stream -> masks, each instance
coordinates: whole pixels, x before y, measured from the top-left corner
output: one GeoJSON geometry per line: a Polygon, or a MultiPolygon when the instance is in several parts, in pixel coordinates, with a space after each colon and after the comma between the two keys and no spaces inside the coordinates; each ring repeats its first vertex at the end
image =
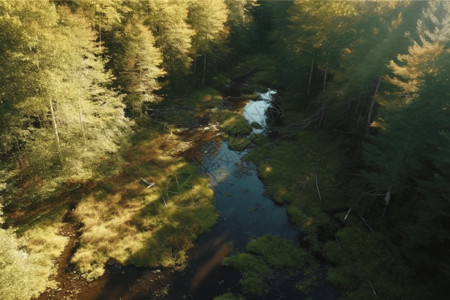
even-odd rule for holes
{"type": "MultiPolygon", "coordinates": [[[[238,152],[230,149],[227,142],[219,139],[203,144],[200,166],[211,178],[211,184],[215,194],[215,206],[220,215],[217,223],[210,232],[202,235],[198,238],[194,247],[189,251],[188,265],[182,272],[171,269],[149,269],[130,266],[121,267],[113,265],[108,266],[105,275],[100,278],[84,293],[79,295],[79,299],[164,299],[168,300],[189,299],[210,299],[227,292],[240,293],[239,283],[240,273],[233,269],[220,266],[222,259],[230,254],[243,251],[250,240],[268,233],[278,235],[296,241],[301,233],[289,222],[286,207],[277,205],[269,198],[264,195],[264,185],[258,177],[256,168],[253,163],[242,160],[248,150],[238,152]]],[[[261,99],[245,103],[243,114],[249,123],[258,122],[262,128],[253,129],[253,133],[266,133],[268,126],[266,120],[266,111],[272,104],[275,91],[269,90],[259,95],[261,99]]],[[[280,299],[301,299],[293,295],[276,297],[280,299]]]]}

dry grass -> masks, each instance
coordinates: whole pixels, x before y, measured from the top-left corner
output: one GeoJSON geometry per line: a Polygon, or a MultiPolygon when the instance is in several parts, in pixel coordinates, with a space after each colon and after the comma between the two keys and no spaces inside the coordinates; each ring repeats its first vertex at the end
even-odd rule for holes
{"type": "Polygon", "coordinates": [[[62,253],[69,240],[67,237],[60,235],[60,232],[63,225],[62,220],[67,207],[58,207],[50,213],[45,215],[41,215],[39,219],[31,220],[27,223],[23,225],[18,242],[25,259],[23,262],[15,261],[14,263],[23,264],[23,268],[27,269],[26,274],[23,274],[21,279],[12,284],[23,281],[26,286],[22,287],[29,291],[30,295],[37,296],[48,288],[57,288],[57,283],[55,279],[57,274],[57,266],[55,266],[55,261],[62,253]]]}
{"type": "Polygon", "coordinates": [[[150,140],[146,140],[135,145],[127,155],[127,161],[123,168],[122,174],[104,180],[86,197],[81,201],[74,213],[75,217],[84,224],[79,247],[72,260],[89,281],[103,275],[104,265],[111,257],[119,262],[143,266],[182,266],[185,261],[185,251],[191,247],[194,239],[201,233],[207,230],[215,223],[217,216],[212,202],[214,193],[208,186],[208,180],[195,174],[195,168],[179,157],[166,155],[181,142],[176,135],[164,134],[150,140]],[[141,177],[156,184],[150,190],[140,181],[141,177]]]}

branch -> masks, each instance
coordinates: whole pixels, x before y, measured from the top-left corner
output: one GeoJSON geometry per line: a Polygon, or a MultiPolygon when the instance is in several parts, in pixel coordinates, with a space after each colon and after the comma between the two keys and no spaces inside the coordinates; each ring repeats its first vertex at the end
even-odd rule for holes
{"type": "Polygon", "coordinates": [[[371,232],[375,233],[375,231],[373,229],[367,222],[364,218],[364,217],[358,214],[359,217],[365,225],[371,232]]]}
{"type": "Polygon", "coordinates": [[[343,223],[345,223],[345,222],[353,208],[354,207],[350,207],[345,216],[343,220],[343,223]]]}
{"type": "Polygon", "coordinates": [[[322,202],[322,199],[319,187],[318,184],[318,180],[317,175],[314,171],[315,181],[316,187],[318,196],[320,201],[322,202]]]}
{"type": "Polygon", "coordinates": [[[369,284],[372,290],[374,295],[378,297],[378,296],[375,289],[374,288],[374,287],[371,282],[372,281],[368,280],[367,281],[369,284]]]}

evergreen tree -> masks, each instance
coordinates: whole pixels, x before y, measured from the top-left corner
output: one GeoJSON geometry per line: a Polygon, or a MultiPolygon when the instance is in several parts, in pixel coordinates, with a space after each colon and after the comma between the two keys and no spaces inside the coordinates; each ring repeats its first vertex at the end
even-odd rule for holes
{"type": "MultiPolygon", "coordinates": [[[[90,177],[96,169],[109,154],[117,153],[129,130],[129,122],[124,116],[122,98],[108,88],[112,77],[104,68],[105,62],[102,57],[102,47],[96,42],[97,36],[91,29],[90,23],[80,14],[73,15],[67,8],[61,7],[58,14],[53,4],[43,0],[33,2],[33,6],[18,0],[15,6],[2,6],[9,11],[4,14],[1,21],[5,28],[15,27],[14,31],[2,30],[3,58],[0,62],[4,84],[1,89],[3,122],[2,133],[2,156],[9,164],[10,169],[19,170],[14,183],[10,182],[11,187],[21,187],[22,193],[27,191],[37,199],[45,191],[50,191],[66,180],[90,177]],[[20,43],[8,43],[10,39],[14,41],[18,36],[20,43]]],[[[10,192],[7,197],[12,200],[18,197],[10,192]]]]}
{"type": "Polygon", "coordinates": [[[160,0],[149,0],[143,3],[142,12],[145,23],[151,30],[155,38],[155,46],[160,49],[163,56],[163,61],[162,65],[163,69],[167,71],[169,77],[174,87],[179,88],[183,84],[185,76],[189,73],[191,65],[192,59],[190,55],[191,49],[191,39],[194,34],[194,32],[187,23],[188,11],[188,0],[176,0],[172,1],[160,0]]]}
{"type": "Polygon", "coordinates": [[[114,31],[114,37],[110,43],[110,51],[112,55],[112,68],[116,75],[116,84],[121,87],[126,95],[124,101],[133,117],[140,117],[142,114],[142,107],[145,102],[153,102],[158,100],[153,91],[159,90],[160,86],[158,79],[166,73],[159,67],[162,63],[162,56],[159,50],[154,45],[154,38],[152,32],[143,25],[142,21],[134,16],[124,27],[114,31]]]}
{"type": "Polygon", "coordinates": [[[207,65],[207,55],[212,54],[213,50],[219,51],[225,47],[225,42],[229,32],[226,26],[228,15],[228,9],[224,0],[218,0],[214,1],[206,0],[194,0],[190,2],[188,23],[192,26],[195,34],[192,38],[192,52],[194,57],[203,56],[202,86],[204,84],[205,80],[207,65]]]}

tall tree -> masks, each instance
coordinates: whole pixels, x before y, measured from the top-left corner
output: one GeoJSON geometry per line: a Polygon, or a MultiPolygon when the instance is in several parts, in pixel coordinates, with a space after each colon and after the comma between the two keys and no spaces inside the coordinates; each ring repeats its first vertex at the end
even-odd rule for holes
{"type": "Polygon", "coordinates": [[[192,52],[194,57],[203,56],[202,86],[204,84],[205,80],[207,65],[207,54],[212,53],[213,49],[218,50],[223,47],[229,32],[226,26],[228,15],[228,9],[224,0],[218,0],[214,1],[208,0],[195,0],[190,2],[189,9],[189,15],[188,22],[192,27],[195,33],[192,39],[192,52]]]}
{"type": "Polygon", "coordinates": [[[160,50],[163,56],[163,69],[167,71],[169,78],[175,88],[180,87],[183,83],[186,76],[190,70],[192,59],[190,54],[191,50],[191,39],[194,34],[194,32],[187,23],[188,11],[188,0],[176,0],[172,1],[160,0],[149,0],[142,3],[142,16],[145,20],[145,24],[150,28],[155,38],[155,44],[160,50]]]}
{"type": "MultiPolygon", "coordinates": [[[[108,88],[112,77],[104,68],[105,62],[101,55],[103,48],[96,43],[97,35],[91,30],[91,26],[81,14],[73,14],[66,8],[61,8],[58,13],[54,5],[46,1],[42,0],[28,4],[18,0],[15,6],[3,6],[2,9],[9,9],[1,21],[8,28],[15,27],[14,32],[3,30],[2,41],[6,47],[2,48],[4,58],[0,62],[4,84],[1,89],[3,114],[2,143],[2,157],[11,163],[9,167],[19,170],[14,186],[20,186],[23,193],[27,191],[37,197],[44,191],[50,191],[66,180],[90,177],[108,154],[117,153],[129,130],[129,121],[124,116],[122,98],[108,88]],[[8,43],[9,39],[16,40],[15,36],[20,37],[20,43],[8,43]],[[32,187],[38,188],[39,192],[35,191],[32,187]]],[[[14,194],[9,194],[10,199],[16,198],[14,194]]]]}
{"type": "Polygon", "coordinates": [[[109,46],[112,57],[111,65],[113,70],[116,75],[116,84],[121,87],[126,95],[124,101],[133,118],[142,116],[142,107],[145,102],[153,102],[157,100],[154,92],[160,88],[160,84],[157,79],[161,77],[166,73],[161,68],[162,60],[162,56],[159,50],[154,46],[155,42],[152,32],[146,27],[140,19],[134,16],[125,26],[120,28],[114,32],[114,37],[109,46]]]}

